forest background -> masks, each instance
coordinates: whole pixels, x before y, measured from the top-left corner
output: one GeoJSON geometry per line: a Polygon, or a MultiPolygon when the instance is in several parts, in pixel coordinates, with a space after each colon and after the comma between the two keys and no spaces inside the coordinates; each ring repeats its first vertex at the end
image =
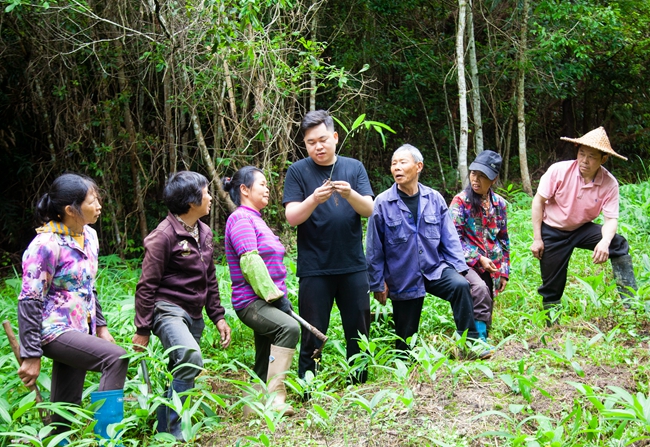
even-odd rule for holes
{"type": "Polygon", "coordinates": [[[67,170],[83,172],[99,181],[104,197],[102,220],[98,226],[103,254],[114,253],[126,258],[141,255],[142,239],[166,213],[160,199],[165,178],[175,170],[192,169],[207,175],[218,206],[213,206],[209,221],[218,236],[230,209],[218,179],[249,163],[263,168],[272,182],[272,200],[265,217],[278,232],[288,234],[280,201],[284,175],[290,163],[305,156],[298,125],[305,111],[324,107],[348,127],[360,116],[389,125],[396,133],[367,131],[362,127],[347,139],[341,153],[364,162],[376,194],[390,186],[389,163],[391,152],[406,141],[420,148],[426,158],[422,181],[440,190],[449,199],[460,190],[467,164],[482,147],[503,154],[502,185],[517,184],[526,192],[551,162],[574,157],[572,145],[559,142],[561,136],[578,136],[600,125],[606,128],[614,148],[631,161],[612,160],[607,166],[623,183],[637,181],[650,154],[648,52],[650,45],[650,1],[611,1],[575,0],[468,1],[314,0],[93,1],[1,0],[0,21],[0,179],[0,263],[14,265],[33,236],[32,208],[54,177],[67,170]]]}

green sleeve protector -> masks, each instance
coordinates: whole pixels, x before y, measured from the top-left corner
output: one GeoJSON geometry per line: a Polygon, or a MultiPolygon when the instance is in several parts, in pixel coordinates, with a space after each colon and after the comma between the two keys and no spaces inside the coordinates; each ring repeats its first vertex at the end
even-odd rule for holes
{"type": "Polygon", "coordinates": [[[273,281],[263,260],[256,250],[244,253],[240,258],[240,267],[245,280],[251,285],[257,296],[270,303],[284,296],[284,294],[273,281]]]}

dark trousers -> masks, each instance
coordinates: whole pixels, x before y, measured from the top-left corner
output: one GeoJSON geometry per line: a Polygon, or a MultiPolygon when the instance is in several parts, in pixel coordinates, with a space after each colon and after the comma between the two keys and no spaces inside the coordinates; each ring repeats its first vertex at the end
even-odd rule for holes
{"type": "Polygon", "coordinates": [[[392,300],[393,312],[393,317],[395,328],[395,332],[398,338],[395,343],[395,348],[401,351],[405,351],[409,349],[406,340],[418,332],[420,319],[424,301],[424,297],[407,300],[392,300]]]}
{"type": "Polygon", "coordinates": [[[485,322],[489,328],[492,322],[493,300],[493,280],[489,272],[478,273],[477,271],[470,267],[465,278],[466,278],[470,285],[470,291],[473,299],[474,319],[485,322]]]}
{"type": "MultiPolygon", "coordinates": [[[[366,270],[356,273],[307,277],[300,278],[299,287],[299,313],[305,320],[325,334],[329,326],[331,310],[335,301],[339,310],[346,341],[346,352],[348,359],[360,351],[357,340],[359,333],[366,336],[369,334],[370,318],[369,284],[366,270]]],[[[303,377],[307,371],[315,372],[315,361],[311,357],[315,349],[319,348],[323,344],[313,334],[303,328],[301,334],[301,342],[298,373],[299,377],[303,377]]]]}
{"type": "Polygon", "coordinates": [[[470,286],[466,278],[459,273],[452,267],[446,267],[442,273],[441,278],[432,281],[425,279],[425,290],[431,294],[449,302],[451,306],[457,331],[461,336],[467,329],[469,338],[477,339],[478,335],[475,325],[473,305],[473,301],[470,290],[470,286]]]}
{"type": "MultiPolygon", "coordinates": [[[[53,341],[43,346],[43,354],[53,360],[50,402],[65,402],[80,405],[82,400],[83,387],[87,371],[102,372],[98,391],[118,390],[123,388],[128,368],[128,358],[119,358],[126,354],[125,350],[115,344],[95,336],[74,331],[69,331],[62,334],[53,341]]],[[[68,424],[65,418],[55,413],[52,416],[52,422],[68,424]]]]}
{"type": "MultiPolygon", "coordinates": [[[[588,249],[592,251],[602,238],[602,226],[598,224],[588,223],[572,231],[559,230],[542,223],[541,231],[544,244],[544,250],[540,265],[543,284],[537,289],[543,300],[543,304],[548,305],[559,304],[566,284],[569,261],[574,248],[588,249]]],[[[629,245],[625,238],[617,234],[612,240],[609,249],[609,258],[614,258],[629,254],[629,245]]]]}
{"type": "Polygon", "coordinates": [[[289,315],[263,300],[259,299],[252,302],[245,308],[236,312],[241,321],[254,331],[255,349],[255,364],[253,370],[262,381],[267,381],[267,375],[271,345],[292,349],[296,348],[300,335],[300,327],[298,322],[289,315]]]}
{"type": "MultiPolygon", "coordinates": [[[[429,280],[425,278],[425,291],[450,303],[456,326],[458,332],[461,336],[467,329],[469,338],[478,339],[478,334],[476,330],[474,317],[473,302],[468,281],[452,267],[448,267],[443,270],[440,278],[436,280],[429,280]]],[[[393,308],[393,316],[396,335],[402,339],[396,342],[396,349],[403,350],[409,349],[404,341],[418,331],[419,323],[423,306],[424,297],[408,300],[392,300],[393,308]]]]}

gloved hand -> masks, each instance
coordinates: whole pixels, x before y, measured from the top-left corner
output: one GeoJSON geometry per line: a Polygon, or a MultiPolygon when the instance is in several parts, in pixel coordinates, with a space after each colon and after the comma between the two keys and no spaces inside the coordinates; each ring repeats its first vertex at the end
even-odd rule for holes
{"type": "Polygon", "coordinates": [[[271,303],[270,304],[274,306],[278,309],[290,315],[293,308],[291,303],[286,296],[283,296],[283,297],[271,303]]]}

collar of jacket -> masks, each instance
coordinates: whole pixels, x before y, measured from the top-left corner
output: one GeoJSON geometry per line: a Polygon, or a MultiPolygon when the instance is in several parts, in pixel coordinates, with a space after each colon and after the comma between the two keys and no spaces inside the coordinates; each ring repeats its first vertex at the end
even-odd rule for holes
{"type": "MultiPolygon", "coordinates": [[[[195,241],[194,237],[189,233],[175,217],[170,211],[166,218],[178,236],[182,236],[187,237],[195,241]]],[[[211,236],[211,232],[208,226],[200,220],[197,220],[199,231],[199,239],[200,243],[204,242],[207,235],[211,236]]]]}

